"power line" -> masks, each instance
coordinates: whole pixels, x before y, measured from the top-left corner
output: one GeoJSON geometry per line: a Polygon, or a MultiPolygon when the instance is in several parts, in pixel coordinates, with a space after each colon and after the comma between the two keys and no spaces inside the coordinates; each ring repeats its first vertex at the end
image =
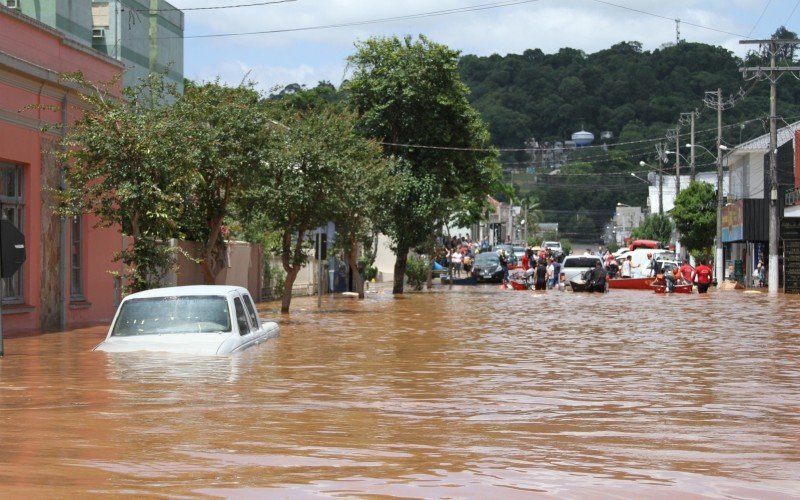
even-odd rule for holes
{"type": "Polygon", "coordinates": [[[228,9],[248,7],[269,5],[272,4],[279,4],[284,3],[295,2],[298,0],[274,0],[270,1],[244,4],[202,7],[193,7],[179,8],[173,7],[169,8],[147,9],[131,9],[140,12],[153,12],[176,11],[214,10],[223,9],[228,9]]]}
{"type": "MultiPolygon", "coordinates": [[[[603,0],[591,0],[595,2],[631,11],[674,22],[676,19],[665,16],[621,5],[616,4],[603,0]]],[[[749,38],[751,37],[731,32],[706,26],[681,20],[681,23],[695,27],[708,30],[730,35],[743,38],[749,38]]]]}
{"type": "Polygon", "coordinates": [[[767,0],[767,2],[764,8],[759,16],[748,34],[748,38],[752,34],[763,17],[763,16],[771,3],[771,0],[767,0]]]}
{"type": "Polygon", "coordinates": [[[540,0],[505,0],[488,4],[482,4],[470,6],[398,16],[333,24],[281,29],[256,31],[250,32],[239,32],[215,34],[183,36],[184,39],[197,38],[213,38],[239,36],[282,33],[317,30],[366,25],[405,20],[433,17],[493,9],[536,2],[540,0]]]}
{"type": "MultiPolygon", "coordinates": [[[[377,143],[385,146],[389,146],[401,148],[411,148],[441,150],[482,152],[490,152],[494,151],[501,152],[546,152],[553,151],[555,148],[532,148],[528,147],[516,148],[498,148],[494,147],[478,148],[446,146],[427,145],[407,143],[399,143],[379,141],[377,143]]],[[[621,146],[662,142],[664,140],[663,136],[657,138],[645,139],[608,144],[604,144],[585,146],[569,151],[583,151],[609,147],[618,148],[621,146]]],[[[767,117],[760,117],[722,126],[724,129],[736,127],[754,122],[763,122],[767,117]]],[[[695,134],[700,135],[710,133],[716,133],[718,129],[715,127],[696,131],[695,134]]]]}
{"type": "Polygon", "coordinates": [[[793,16],[797,8],[800,4],[800,0],[797,0],[797,2],[784,23],[784,26],[788,25],[790,20],[793,16]]]}

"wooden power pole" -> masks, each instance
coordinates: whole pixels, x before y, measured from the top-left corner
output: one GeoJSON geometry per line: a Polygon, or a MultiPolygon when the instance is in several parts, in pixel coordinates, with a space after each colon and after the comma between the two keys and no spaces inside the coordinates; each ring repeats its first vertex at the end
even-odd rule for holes
{"type": "Polygon", "coordinates": [[[766,67],[759,66],[740,68],[745,79],[767,79],[770,83],[770,126],[769,169],[768,175],[769,185],[769,237],[768,276],[768,293],[772,295],[778,293],[779,269],[779,257],[778,253],[779,235],[778,191],[777,174],[777,117],[776,110],[777,82],[782,73],[800,71],[800,67],[792,66],[776,67],[776,59],[778,48],[783,46],[800,44],[800,40],[770,39],[768,40],[741,40],[739,44],[757,44],[767,47],[770,57],[770,65],[766,67]]]}

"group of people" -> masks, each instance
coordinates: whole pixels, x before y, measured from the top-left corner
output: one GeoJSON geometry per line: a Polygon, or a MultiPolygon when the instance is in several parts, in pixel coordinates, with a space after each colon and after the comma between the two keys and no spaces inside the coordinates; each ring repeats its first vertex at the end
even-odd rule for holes
{"type": "Polygon", "coordinates": [[[455,277],[460,278],[464,271],[468,277],[471,270],[473,261],[475,255],[484,249],[488,249],[488,243],[485,239],[480,243],[472,240],[469,234],[463,237],[459,234],[444,241],[443,249],[443,254],[437,259],[443,267],[447,267],[452,264],[455,277]]]}
{"type": "MultiPolygon", "coordinates": [[[[696,268],[691,266],[688,259],[684,259],[679,267],[675,267],[667,271],[663,270],[661,261],[654,259],[651,262],[651,268],[655,278],[653,284],[657,286],[664,286],[667,293],[672,293],[677,285],[690,285],[697,283],[698,293],[707,293],[708,289],[712,283],[713,273],[711,267],[707,265],[706,261],[702,260],[696,268]]],[[[650,253],[647,257],[651,257],[650,253]]]]}
{"type": "Polygon", "coordinates": [[[536,250],[532,247],[527,247],[521,259],[521,264],[525,278],[531,282],[533,290],[544,290],[556,287],[558,283],[561,267],[559,256],[552,249],[546,248],[536,250]]]}
{"type": "MultiPolygon", "coordinates": [[[[706,261],[702,260],[696,268],[691,266],[688,259],[684,258],[679,266],[667,271],[663,270],[663,262],[659,260],[651,253],[647,253],[647,257],[650,261],[648,267],[650,276],[654,277],[653,285],[664,286],[668,293],[674,292],[676,285],[683,285],[696,284],[699,293],[706,293],[713,280],[713,271],[706,261]]],[[[630,254],[620,262],[607,250],[602,256],[604,262],[604,273],[597,273],[602,275],[602,282],[604,286],[606,277],[613,280],[619,274],[622,278],[631,278],[635,268],[639,268],[641,264],[634,263],[630,254]]],[[[584,255],[595,255],[588,248],[584,255]]],[[[598,263],[597,268],[603,267],[598,263]]]]}

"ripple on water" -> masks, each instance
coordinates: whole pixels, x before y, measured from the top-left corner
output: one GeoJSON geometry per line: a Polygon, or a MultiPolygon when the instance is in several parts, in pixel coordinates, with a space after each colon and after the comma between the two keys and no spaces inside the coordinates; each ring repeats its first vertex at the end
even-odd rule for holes
{"type": "Polygon", "coordinates": [[[575,497],[672,497],[677,496],[796,497],[800,486],[800,297],[732,294],[659,296],[645,292],[616,291],[606,294],[504,292],[493,285],[424,291],[396,301],[390,294],[369,294],[365,301],[326,298],[318,310],[315,297],[294,299],[290,315],[279,315],[275,304],[261,306],[262,313],[279,320],[281,336],[230,358],[202,358],[138,355],[119,356],[89,351],[104,335],[103,327],[7,340],[0,370],[0,435],[4,468],[0,474],[9,494],[36,492],[50,496],[77,496],[85,493],[184,496],[203,494],[236,497],[291,496],[528,497],[533,493],[575,497]]]}

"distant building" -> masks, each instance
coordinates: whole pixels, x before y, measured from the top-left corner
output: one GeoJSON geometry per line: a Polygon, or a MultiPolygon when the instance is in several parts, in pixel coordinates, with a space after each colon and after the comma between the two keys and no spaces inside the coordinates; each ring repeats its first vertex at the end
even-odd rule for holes
{"type": "Polygon", "coordinates": [[[179,91],[183,90],[184,55],[183,50],[184,16],[182,12],[163,0],[0,0],[3,5],[12,5],[15,10],[62,32],[72,40],[95,49],[123,63],[125,68],[123,79],[123,86],[132,86],[152,72],[165,73],[167,81],[175,85],[179,91]]]}

